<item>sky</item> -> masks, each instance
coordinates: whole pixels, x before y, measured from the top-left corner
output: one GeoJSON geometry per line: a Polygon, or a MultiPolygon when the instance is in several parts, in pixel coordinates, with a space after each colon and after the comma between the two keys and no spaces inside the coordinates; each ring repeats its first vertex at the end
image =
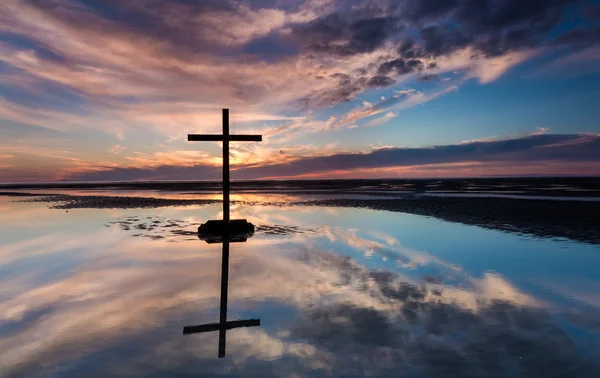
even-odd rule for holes
{"type": "Polygon", "coordinates": [[[231,143],[232,179],[426,178],[441,177],[600,175],[600,0],[203,0],[1,0],[0,9],[0,182],[104,181],[127,180],[220,180],[221,146],[218,142],[187,142],[188,133],[221,133],[221,109],[230,108],[231,132],[261,134],[264,142],[231,143]]]}

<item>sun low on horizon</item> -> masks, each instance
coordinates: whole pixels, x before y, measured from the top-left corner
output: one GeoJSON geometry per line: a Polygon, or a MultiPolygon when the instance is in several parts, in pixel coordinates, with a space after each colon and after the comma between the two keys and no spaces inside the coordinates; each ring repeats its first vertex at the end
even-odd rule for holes
{"type": "Polygon", "coordinates": [[[231,143],[231,179],[305,179],[600,175],[600,0],[369,0],[365,1],[321,0],[105,0],[1,0],[0,11],[0,183],[23,182],[153,180],[212,180],[221,178],[221,146],[218,142],[189,143],[186,136],[191,133],[221,133],[221,109],[230,108],[231,134],[262,134],[261,143],[231,143]]]}

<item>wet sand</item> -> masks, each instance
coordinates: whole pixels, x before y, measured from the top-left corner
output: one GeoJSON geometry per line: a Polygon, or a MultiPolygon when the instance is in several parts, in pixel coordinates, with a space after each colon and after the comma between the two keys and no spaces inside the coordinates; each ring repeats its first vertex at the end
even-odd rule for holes
{"type": "Polygon", "coordinates": [[[222,202],[217,200],[195,199],[169,199],[146,197],[102,196],[84,196],[62,195],[52,195],[50,196],[41,196],[25,200],[22,202],[45,202],[52,203],[51,208],[56,209],[74,209],[81,208],[112,209],[117,208],[121,209],[144,208],[153,208],[173,206],[208,205],[222,202]]]}
{"type": "Polygon", "coordinates": [[[392,200],[329,200],[305,202],[301,205],[337,207],[350,207],[409,213],[418,215],[434,217],[451,222],[455,222],[508,232],[547,238],[566,238],[589,243],[600,244],[600,202],[532,200],[492,198],[423,197],[416,196],[412,199],[392,200]]]}

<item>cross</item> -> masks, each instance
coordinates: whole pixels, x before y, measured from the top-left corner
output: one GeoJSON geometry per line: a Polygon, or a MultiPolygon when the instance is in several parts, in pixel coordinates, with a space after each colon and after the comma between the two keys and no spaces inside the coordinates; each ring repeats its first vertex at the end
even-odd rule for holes
{"type": "MultiPolygon", "coordinates": [[[[183,330],[183,335],[215,331],[219,331],[219,346],[218,357],[222,359],[225,355],[226,331],[234,328],[260,326],[260,319],[251,319],[245,320],[227,321],[228,276],[230,241],[236,241],[231,239],[230,218],[230,179],[229,146],[229,141],[262,141],[262,135],[229,135],[229,109],[223,109],[223,135],[197,134],[188,134],[188,141],[223,141],[223,228],[221,233],[223,246],[222,251],[222,261],[219,323],[211,323],[202,325],[190,326],[185,326],[183,330]]],[[[250,225],[253,231],[254,226],[250,225]]]]}
{"type": "Polygon", "coordinates": [[[229,135],[229,109],[222,109],[222,125],[223,135],[208,134],[188,134],[188,141],[223,141],[223,171],[222,175],[223,187],[223,217],[224,225],[226,232],[229,228],[230,216],[230,175],[229,152],[229,141],[262,141],[262,135],[229,135]]]}

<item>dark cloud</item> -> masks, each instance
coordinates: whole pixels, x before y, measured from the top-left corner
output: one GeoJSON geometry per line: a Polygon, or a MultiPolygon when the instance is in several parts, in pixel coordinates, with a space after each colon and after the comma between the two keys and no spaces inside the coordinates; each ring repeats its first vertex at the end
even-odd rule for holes
{"type": "Polygon", "coordinates": [[[469,45],[487,56],[497,56],[515,50],[543,45],[549,31],[557,26],[568,6],[575,4],[585,4],[587,0],[551,0],[547,1],[525,0],[504,0],[500,1],[484,0],[470,0],[432,1],[414,1],[414,11],[410,13],[412,22],[422,25],[426,21],[430,21],[435,17],[439,21],[437,25],[423,28],[420,33],[423,46],[428,54],[434,57],[446,54],[469,45]]]}
{"type": "Polygon", "coordinates": [[[428,74],[421,76],[418,80],[422,82],[437,81],[439,78],[439,76],[435,74],[428,74]]]}
{"type": "Polygon", "coordinates": [[[400,28],[398,18],[393,16],[366,16],[360,12],[354,12],[349,14],[343,14],[335,13],[327,15],[297,29],[295,34],[308,50],[321,53],[329,53],[344,56],[371,52],[379,47],[392,35],[397,33],[400,28]]]}
{"type": "Polygon", "coordinates": [[[420,36],[423,48],[428,56],[436,57],[448,54],[456,50],[468,46],[471,41],[462,31],[445,25],[440,26],[432,26],[421,29],[420,36]]]}
{"type": "Polygon", "coordinates": [[[350,25],[351,37],[347,47],[350,52],[368,52],[372,51],[383,43],[387,37],[390,31],[397,31],[397,28],[392,27],[396,20],[389,18],[380,17],[370,19],[360,20],[350,25]]]}
{"type": "Polygon", "coordinates": [[[329,77],[338,80],[338,85],[331,89],[314,93],[307,97],[302,98],[298,101],[301,107],[308,108],[333,105],[342,102],[346,102],[352,100],[357,95],[369,87],[385,86],[380,84],[384,84],[389,85],[393,84],[393,79],[389,78],[385,79],[381,76],[375,76],[369,80],[365,77],[361,76],[356,78],[350,75],[341,73],[335,73],[329,77]]]}
{"type": "Polygon", "coordinates": [[[467,25],[470,29],[475,30],[479,29],[491,31],[518,25],[527,25],[541,32],[548,31],[558,23],[566,6],[573,3],[582,2],[577,0],[546,0],[542,2],[535,0],[504,0],[500,1],[484,0],[468,0],[461,3],[455,14],[458,21],[467,25]]]}
{"type": "Polygon", "coordinates": [[[584,5],[581,10],[582,15],[585,19],[595,21],[600,20],[600,3],[590,3],[584,5]]]}
{"type": "Polygon", "coordinates": [[[415,39],[411,37],[407,37],[400,44],[398,48],[398,53],[403,57],[407,59],[420,58],[424,57],[428,54],[424,50],[417,45],[415,39]]]}
{"type": "Polygon", "coordinates": [[[406,61],[400,58],[381,64],[377,72],[381,75],[392,73],[399,75],[407,74],[415,71],[419,71],[423,69],[423,64],[421,61],[413,59],[406,61]]]}
{"type": "MultiPolygon", "coordinates": [[[[475,377],[523,375],[529,377],[592,376],[600,373],[600,366],[592,359],[581,354],[576,340],[566,333],[550,312],[539,308],[523,306],[513,302],[495,299],[480,303],[481,309],[476,312],[452,302],[441,300],[445,290],[444,286],[415,285],[404,282],[396,274],[385,271],[367,271],[345,263],[337,268],[343,273],[346,269],[350,280],[341,284],[361,288],[374,298],[390,307],[374,308],[345,302],[319,307],[305,312],[302,321],[293,328],[291,335],[295,338],[308,341],[322,353],[331,356],[332,368],[340,375],[353,375],[354,369],[360,369],[359,375],[396,376],[399,365],[406,376],[451,377],[475,377]]],[[[586,317],[581,311],[577,311],[579,319],[586,317]]],[[[593,332],[594,326],[587,331],[593,332]]]]}
{"type": "MultiPolygon", "coordinates": [[[[428,68],[435,68],[437,59],[469,46],[473,48],[475,56],[496,57],[514,51],[548,45],[550,31],[557,27],[569,6],[587,5],[588,0],[412,0],[400,4],[390,1],[368,2],[338,9],[305,25],[295,26],[293,35],[300,46],[311,53],[337,56],[341,58],[353,55],[372,52],[386,44],[396,45],[396,56],[390,56],[387,61],[375,62],[378,76],[398,76],[412,74],[428,68]]],[[[313,95],[320,100],[307,101],[303,99],[303,104],[328,105],[347,100],[373,85],[371,79],[366,86],[359,81],[344,84],[330,93],[317,93],[313,95]]],[[[598,34],[591,31],[581,31],[573,35],[566,34],[556,42],[580,45],[591,44],[598,34]]],[[[375,81],[379,84],[394,85],[394,80],[375,81]]],[[[365,69],[363,74],[373,70],[365,69]]]]}
{"type": "Polygon", "coordinates": [[[387,76],[383,76],[379,75],[373,77],[368,80],[366,84],[368,87],[372,87],[379,88],[389,86],[397,82],[393,79],[387,76]]]}
{"type": "MultiPolygon", "coordinates": [[[[576,162],[580,163],[600,161],[600,136],[596,134],[544,134],[506,140],[474,142],[455,145],[447,145],[428,148],[388,148],[362,154],[340,154],[325,156],[301,158],[290,163],[248,167],[237,166],[231,176],[236,179],[252,179],[266,177],[289,176],[326,171],[385,167],[410,166],[464,162],[479,162],[500,164],[508,168],[515,164],[530,162],[576,162]]],[[[105,171],[84,173],[73,176],[72,180],[91,181],[111,180],[164,179],[184,179],[195,178],[203,180],[220,179],[220,168],[200,164],[194,167],[185,167],[163,166],[155,168],[123,168],[109,169],[105,171]]]]}
{"type": "Polygon", "coordinates": [[[262,57],[265,60],[271,61],[276,59],[294,56],[298,54],[298,50],[297,46],[277,33],[272,33],[264,37],[253,40],[246,45],[243,49],[244,53],[250,54],[262,57]]]}
{"type": "Polygon", "coordinates": [[[593,28],[576,29],[567,32],[557,37],[554,43],[558,45],[579,45],[600,44],[600,27],[595,27],[593,28]]]}
{"type": "MultiPolygon", "coordinates": [[[[411,1],[406,12],[406,17],[411,20],[420,22],[423,21],[427,21],[441,18],[455,11],[461,6],[461,0],[426,0],[422,1],[411,1]]],[[[486,0],[481,0],[480,3],[484,3],[486,0]]]]}
{"type": "Polygon", "coordinates": [[[351,84],[352,80],[352,78],[350,75],[342,73],[337,73],[330,75],[330,78],[336,79],[338,80],[340,85],[343,86],[351,84]]]}
{"type": "MultiPolygon", "coordinates": [[[[393,2],[383,2],[380,8],[374,8],[370,2],[366,7],[369,11],[362,12],[360,8],[350,12],[332,13],[298,29],[297,35],[307,49],[317,52],[324,52],[341,55],[350,55],[374,51],[388,41],[398,44],[398,53],[403,59],[433,58],[451,53],[467,46],[472,46],[486,56],[496,56],[515,50],[543,45],[548,32],[558,25],[567,7],[573,5],[587,5],[588,0],[550,0],[546,1],[528,0],[413,0],[401,6],[394,6],[393,2]],[[413,34],[416,29],[417,39],[413,34]]],[[[399,74],[411,73],[400,70],[399,74]]]]}
{"type": "Polygon", "coordinates": [[[385,167],[448,163],[468,161],[491,162],[510,162],[552,161],[573,162],[600,161],[600,137],[596,135],[588,137],[577,135],[554,135],[536,135],[516,139],[487,142],[475,142],[456,145],[437,146],[430,148],[394,148],[377,150],[367,154],[341,154],[303,159],[287,164],[275,165],[256,168],[242,169],[239,173],[246,177],[287,176],[294,174],[304,174],[322,171],[385,167]]]}
{"type": "Polygon", "coordinates": [[[517,50],[521,48],[534,47],[538,44],[538,36],[536,36],[535,32],[528,28],[520,28],[503,33],[499,35],[493,35],[476,42],[475,42],[474,46],[478,49],[482,51],[488,56],[499,56],[512,50],[517,50]]]}
{"type": "Polygon", "coordinates": [[[308,339],[312,341],[320,340],[319,346],[324,346],[331,350],[341,349],[349,343],[358,344],[365,346],[382,347],[391,346],[394,335],[387,318],[374,309],[357,307],[350,304],[340,303],[339,305],[326,308],[317,309],[309,314],[306,321],[315,326],[295,330],[294,336],[304,339],[308,339]],[[339,322],[340,317],[349,321],[339,322]],[[373,332],[376,328],[377,332],[373,332]],[[335,337],[336,334],[340,336],[335,337]]]}

